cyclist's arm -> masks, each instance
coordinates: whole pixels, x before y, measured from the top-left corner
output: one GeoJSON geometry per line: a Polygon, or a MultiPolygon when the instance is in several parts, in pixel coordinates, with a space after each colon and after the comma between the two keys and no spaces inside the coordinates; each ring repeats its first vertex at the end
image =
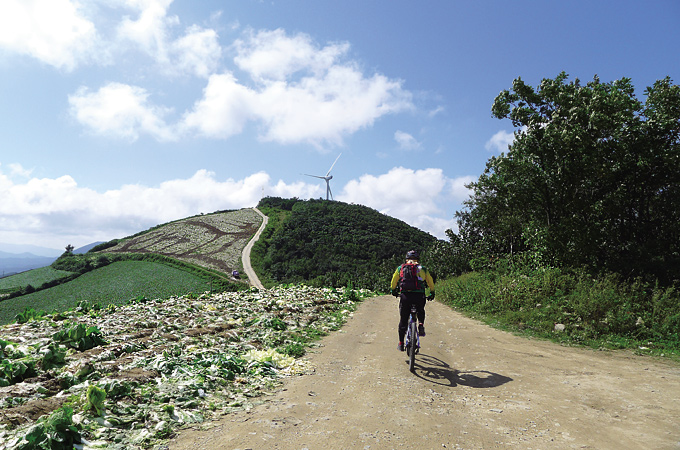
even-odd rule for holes
{"type": "Polygon", "coordinates": [[[394,273],[391,280],[391,289],[395,289],[397,288],[400,277],[400,267],[402,266],[399,266],[394,273]]]}
{"type": "Polygon", "coordinates": [[[422,272],[424,276],[421,276],[426,282],[429,288],[432,293],[435,291],[434,281],[430,273],[427,269],[423,269],[422,272]]]}

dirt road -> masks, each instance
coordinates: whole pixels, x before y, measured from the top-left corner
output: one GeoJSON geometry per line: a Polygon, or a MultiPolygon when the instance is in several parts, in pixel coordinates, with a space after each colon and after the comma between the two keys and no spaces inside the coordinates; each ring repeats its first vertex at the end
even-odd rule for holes
{"type": "Polygon", "coordinates": [[[607,352],[563,347],[551,343],[520,338],[467,319],[438,302],[427,303],[426,336],[422,339],[423,349],[417,361],[417,374],[409,373],[405,354],[396,350],[397,307],[395,298],[387,296],[366,300],[342,330],[324,339],[323,347],[308,356],[315,368],[314,374],[292,378],[267,403],[241,413],[229,415],[208,431],[186,430],[170,443],[170,450],[301,449],[537,449],[680,449],[680,365],[651,358],[635,356],[628,352],[607,352]]]}
{"type": "Polygon", "coordinates": [[[242,262],[245,273],[251,285],[260,289],[265,289],[257,276],[251,265],[250,254],[255,242],[257,242],[261,234],[265,228],[268,222],[268,217],[261,212],[257,207],[251,208],[262,217],[262,222],[259,228],[251,240],[247,243],[242,252],[242,262]]]}

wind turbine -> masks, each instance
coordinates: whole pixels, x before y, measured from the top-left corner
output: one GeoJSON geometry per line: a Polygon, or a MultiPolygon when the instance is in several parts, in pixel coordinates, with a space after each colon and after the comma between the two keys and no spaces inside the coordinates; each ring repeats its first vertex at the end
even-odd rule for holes
{"type": "Polygon", "coordinates": [[[333,199],[332,193],[331,191],[329,182],[333,177],[330,173],[337,161],[341,155],[341,153],[340,153],[330,168],[325,176],[319,176],[307,174],[304,174],[304,175],[322,179],[325,180],[327,188],[326,195],[327,193],[327,198],[325,199],[329,200],[329,195],[331,200],[332,199],[333,199]]]}

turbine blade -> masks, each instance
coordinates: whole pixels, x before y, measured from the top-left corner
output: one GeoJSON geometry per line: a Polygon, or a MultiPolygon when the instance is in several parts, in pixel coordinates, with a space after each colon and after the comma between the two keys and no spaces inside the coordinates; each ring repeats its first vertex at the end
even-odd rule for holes
{"type": "Polygon", "coordinates": [[[307,174],[302,174],[304,175],[317,178],[321,179],[325,179],[324,177],[320,176],[313,175],[307,174]]]}
{"type": "Polygon", "coordinates": [[[337,162],[337,161],[341,155],[343,153],[340,153],[330,168],[326,175],[327,176],[329,175],[334,166],[337,162]]]}

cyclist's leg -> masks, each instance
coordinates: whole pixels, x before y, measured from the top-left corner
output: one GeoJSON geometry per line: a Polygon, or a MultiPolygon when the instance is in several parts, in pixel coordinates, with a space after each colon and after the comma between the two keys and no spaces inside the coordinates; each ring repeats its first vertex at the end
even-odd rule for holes
{"type": "Polygon", "coordinates": [[[407,297],[403,292],[400,296],[400,302],[399,306],[400,318],[398,329],[399,342],[402,343],[404,342],[404,338],[407,329],[410,312],[410,303],[407,297]]]}
{"type": "Polygon", "coordinates": [[[414,300],[417,308],[417,317],[420,324],[419,329],[419,333],[421,336],[425,336],[424,324],[425,318],[425,309],[426,299],[424,293],[414,300]]]}

